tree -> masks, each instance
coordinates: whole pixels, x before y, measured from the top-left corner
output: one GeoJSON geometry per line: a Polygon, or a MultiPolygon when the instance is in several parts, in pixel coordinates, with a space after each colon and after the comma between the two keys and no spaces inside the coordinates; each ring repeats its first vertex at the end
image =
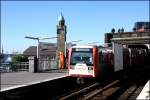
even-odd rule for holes
{"type": "Polygon", "coordinates": [[[20,54],[16,54],[12,59],[11,65],[11,69],[14,70],[16,69],[16,66],[14,66],[18,63],[23,62],[27,62],[28,60],[28,58],[23,56],[20,54]]]}
{"type": "Polygon", "coordinates": [[[22,54],[18,54],[16,55],[12,58],[12,62],[16,63],[23,62],[27,62],[28,60],[28,58],[21,55],[22,54]]]}

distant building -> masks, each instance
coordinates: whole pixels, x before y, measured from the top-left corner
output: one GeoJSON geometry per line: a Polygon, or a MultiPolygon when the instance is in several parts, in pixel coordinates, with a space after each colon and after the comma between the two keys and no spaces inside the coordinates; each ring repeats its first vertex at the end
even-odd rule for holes
{"type": "Polygon", "coordinates": [[[4,55],[0,55],[2,56],[1,61],[1,63],[10,63],[11,62],[13,57],[16,55],[14,54],[2,54],[4,55]]]}
{"type": "MultiPolygon", "coordinates": [[[[45,58],[48,59],[46,58],[51,59],[55,59],[56,57],[56,43],[40,43],[39,46],[39,56],[42,60],[42,58],[45,59],[45,58]]],[[[31,56],[37,56],[37,47],[35,46],[31,46],[27,48],[23,53],[23,55],[28,57],[31,56]]]]}
{"type": "MultiPolygon", "coordinates": [[[[114,33],[114,32],[109,33],[105,33],[105,43],[108,44],[114,42],[112,43],[117,43],[121,44],[125,47],[135,47],[140,48],[138,47],[149,49],[150,51],[150,22],[136,22],[134,25],[133,31],[131,32],[127,32],[121,31],[117,33],[118,32],[114,33]]],[[[123,27],[122,29],[124,30],[123,27]]]]}
{"type": "Polygon", "coordinates": [[[112,33],[106,33],[105,36],[105,43],[111,43],[111,40],[109,39],[112,39],[113,35],[112,33]]]}
{"type": "Polygon", "coordinates": [[[136,22],[134,26],[133,30],[137,32],[146,32],[150,31],[150,22],[136,22]]]}

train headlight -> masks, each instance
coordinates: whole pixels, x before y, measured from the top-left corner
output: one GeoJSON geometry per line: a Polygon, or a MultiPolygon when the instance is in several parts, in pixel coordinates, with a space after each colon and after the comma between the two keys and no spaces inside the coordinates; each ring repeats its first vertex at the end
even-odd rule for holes
{"type": "Polygon", "coordinates": [[[74,69],[74,66],[70,66],[70,69],[74,69]]]}
{"type": "Polygon", "coordinates": [[[93,67],[88,67],[88,70],[93,70],[93,67]]]}

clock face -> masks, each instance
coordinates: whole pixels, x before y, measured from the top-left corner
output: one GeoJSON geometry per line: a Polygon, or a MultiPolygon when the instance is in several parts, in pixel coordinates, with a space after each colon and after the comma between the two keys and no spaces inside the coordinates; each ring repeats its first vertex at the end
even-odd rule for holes
{"type": "Polygon", "coordinates": [[[64,31],[62,30],[61,29],[60,34],[64,34],[64,31]]]}

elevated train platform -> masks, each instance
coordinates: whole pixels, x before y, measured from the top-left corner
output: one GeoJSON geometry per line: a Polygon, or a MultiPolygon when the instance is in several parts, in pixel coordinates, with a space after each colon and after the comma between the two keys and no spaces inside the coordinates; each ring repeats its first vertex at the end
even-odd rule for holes
{"type": "Polygon", "coordinates": [[[144,87],[139,95],[136,100],[150,100],[150,80],[149,80],[144,87]]]}
{"type": "Polygon", "coordinates": [[[1,85],[0,91],[3,92],[1,91],[5,91],[13,89],[27,86],[40,83],[49,81],[61,78],[67,77],[68,75],[67,71],[62,71],[57,70],[53,71],[39,73],[23,72],[6,73],[0,73],[1,85]]]}

